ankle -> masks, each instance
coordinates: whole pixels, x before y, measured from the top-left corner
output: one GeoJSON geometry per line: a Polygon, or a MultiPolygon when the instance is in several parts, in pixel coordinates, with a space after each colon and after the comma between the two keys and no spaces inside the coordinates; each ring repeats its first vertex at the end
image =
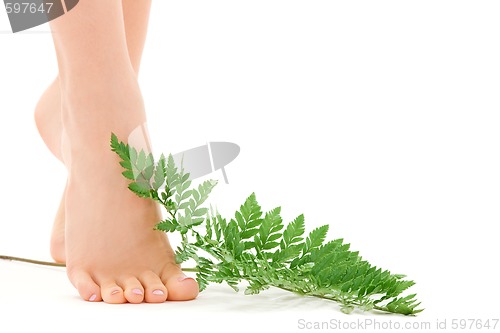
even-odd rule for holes
{"type": "Polygon", "coordinates": [[[144,104],[141,92],[135,76],[124,79],[120,79],[107,77],[92,84],[69,82],[64,85],[62,96],[62,112],[63,126],[72,145],[77,144],[79,140],[85,140],[85,144],[92,140],[109,140],[111,132],[124,136],[128,134],[139,125],[145,122],[144,104]]]}

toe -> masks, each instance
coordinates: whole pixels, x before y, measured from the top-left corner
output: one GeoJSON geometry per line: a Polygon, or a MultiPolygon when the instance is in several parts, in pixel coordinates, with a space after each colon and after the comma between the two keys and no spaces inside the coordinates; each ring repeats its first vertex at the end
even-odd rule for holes
{"type": "Polygon", "coordinates": [[[158,276],[158,275],[151,271],[149,271],[144,273],[140,276],[140,280],[145,290],[145,294],[144,298],[146,302],[151,303],[161,303],[166,301],[167,297],[167,289],[162,281],[158,276]]]}
{"type": "Polygon", "coordinates": [[[92,278],[91,275],[86,272],[82,271],[73,272],[69,276],[70,280],[74,285],[77,289],[80,295],[84,300],[92,302],[98,302],[102,300],[100,288],[95,282],[92,278]]]}
{"type": "Polygon", "coordinates": [[[165,269],[162,275],[162,280],[166,287],[168,291],[168,295],[167,300],[172,301],[182,301],[191,300],[197,297],[199,292],[199,288],[198,284],[195,279],[187,276],[176,266],[173,268],[169,268],[165,269]]]}
{"type": "Polygon", "coordinates": [[[126,299],[122,288],[114,281],[106,281],[108,282],[101,283],[101,291],[102,299],[107,303],[114,304],[118,304],[127,302],[127,299],[126,299]]]}
{"type": "Polygon", "coordinates": [[[120,284],[124,291],[124,295],[126,299],[129,303],[141,303],[144,298],[144,289],[138,279],[134,277],[130,277],[120,280],[120,284]]]}

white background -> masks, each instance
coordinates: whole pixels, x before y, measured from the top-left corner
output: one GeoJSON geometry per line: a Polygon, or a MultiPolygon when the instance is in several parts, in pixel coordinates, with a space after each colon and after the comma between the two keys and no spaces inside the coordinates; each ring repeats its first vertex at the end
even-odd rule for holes
{"type": "MultiPolygon", "coordinates": [[[[495,1],[253,1],[155,1],[140,80],[147,105],[149,126],[156,150],[174,153],[213,141],[230,141],[241,145],[241,155],[226,168],[230,184],[224,185],[220,171],[209,176],[221,180],[211,200],[227,217],[254,191],[265,210],[280,205],[287,221],[304,212],[308,231],[321,224],[330,224],[329,238],[342,237],[372,263],[397,273],[405,273],[418,284],[413,287],[426,310],[416,318],[360,314],[342,315],[335,304],[301,298],[272,290],[255,297],[236,294],[224,287],[211,287],[194,302],[156,305],[118,306],[82,303],[64,275],[64,271],[0,261],[0,327],[14,323],[19,327],[38,329],[49,325],[57,331],[98,329],[101,324],[117,329],[148,328],[169,332],[168,322],[180,327],[258,330],[282,329],[299,332],[297,319],[329,321],[333,317],[344,321],[371,318],[382,321],[418,322],[446,320],[449,329],[453,318],[498,319],[498,234],[495,230],[500,218],[499,92],[500,88],[500,4],[495,1]],[[231,318],[240,318],[241,322],[230,327],[231,318]]],[[[12,35],[4,9],[0,9],[0,100],[1,184],[0,253],[49,260],[48,242],[51,224],[65,180],[65,170],[49,153],[37,135],[32,112],[41,93],[58,72],[48,24],[23,33],[12,35]]]]}

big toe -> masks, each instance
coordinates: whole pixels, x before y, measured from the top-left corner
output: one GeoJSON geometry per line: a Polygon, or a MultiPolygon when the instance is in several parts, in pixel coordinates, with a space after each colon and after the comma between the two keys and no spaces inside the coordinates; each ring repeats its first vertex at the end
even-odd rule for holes
{"type": "Polygon", "coordinates": [[[177,268],[165,270],[162,276],[162,280],[166,287],[168,291],[168,295],[167,300],[172,301],[184,301],[191,300],[196,298],[199,292],[199,288],[198,284],[195,279],[192,278],[185,275],[180,269],[176,267],[177,268]]]}

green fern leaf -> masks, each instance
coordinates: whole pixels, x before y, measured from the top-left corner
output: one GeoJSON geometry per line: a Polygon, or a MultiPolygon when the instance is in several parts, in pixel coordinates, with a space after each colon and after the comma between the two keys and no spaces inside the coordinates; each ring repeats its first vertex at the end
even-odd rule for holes
{"type": "Polygon", "coordinates": [[[300,242],[303,240],[302,235],[304,234],[305,230],[304,215],[299,215],[293,222],[289,223],[287,227],[283,233],[283,239],[280,245],[282,249],[292,244],[300,242]]]}
{"type": "Polygon", "coordinates": [[[154,178],[153,187],[156,191],[157,190],[161,188],[165,182],[166,176],[167,174],[166,169],[165,156],[162,154],[158,162],[154,171],[154,178]]]}
{"type": "Polygon", "coordinates": [[[156,225],[155,229],[164,232],[180,232],[181,243],[175,252],[176,262],[182,263],[192,259],[196,264],[196,277],[202,291],[211,283],[226,283],[237,292],[240,281],[245,281],[249,284],[244,294],[257,294],[272,286],[291,291],[301,295],[307,295],[337,302],[344,313],[351,313],[356,307],[363,311],[378,310],[407,315],[413,315],[422,311],[414,294],[402,295],[415,284],[400,274],[392,274],[387,270],[380,269],[366,261],[341,238],[325,242],[329,226],[325,225],[313,230],[304,238],[305,228],[304,216],[300,215],[285,227],[282,220],[280,207],[270,210],[264,215],[254,193],[250,195],[235,213],[233,218],[228,220],[203,207],[216,183],[212,181],[206,181],[192,189],[189,175],[175,165],[172,154],[166,160],[163,154],[156,165],[152,156],[120,142],[116,136],[111,135],[111,147],[120,158],[124,177],[131,181],[128,187],[137,195],[159,201],[165,208],[170,216],[156,225]],[[158,192],[163,185],[164,191],[158,192]]]}
{"type": "Polygon", "coordinates": [[[328,225],[324,225],[315,229],[311,232],[310,233],[306,240],[304,251],[304,254],[309,252],[315,248],[319,247],[324,241],[326,237],[329,227],[328,225]]]}

